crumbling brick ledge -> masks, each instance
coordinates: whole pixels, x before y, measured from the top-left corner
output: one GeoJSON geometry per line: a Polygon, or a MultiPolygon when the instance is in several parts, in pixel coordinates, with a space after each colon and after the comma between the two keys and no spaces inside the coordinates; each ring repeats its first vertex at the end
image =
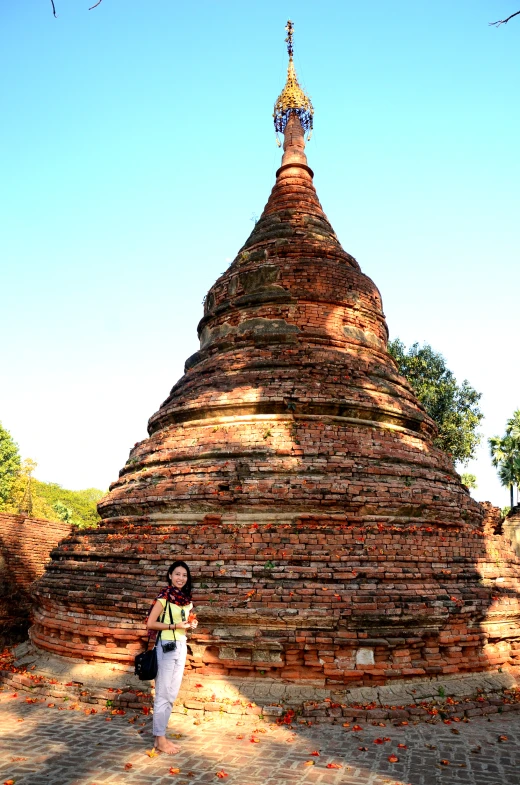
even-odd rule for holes
{"type": "MultiPolygon", "coordinates": [[[[208,681],[202,684],[187,676],[173,712],[188,715],[196,719],[211,713],[263,717],[287,724],[342,724],[353,729],[360,722],[406,724],[421,722],[449,722],[465,721],[475,716],[497,714],[520,709],[520,669],[511,668],[469,675],[412,679],[386,686],[339,691],[295,684],[281,684],[269,679],[252,684],[246,680],[208,681]]],[[[26,691],[30,701],[51,701],[72,707],[81,704],[87,710],[121,714],[133,711],[146,715],[150,713],[153,702],[153,690],[148,682],[138,682],[130,669],[110,663],[89,665],[82,661],[42,655],[25,642],[14,649],[4,651],[0,657],[0,684],[16,691],[26,691]]]]}

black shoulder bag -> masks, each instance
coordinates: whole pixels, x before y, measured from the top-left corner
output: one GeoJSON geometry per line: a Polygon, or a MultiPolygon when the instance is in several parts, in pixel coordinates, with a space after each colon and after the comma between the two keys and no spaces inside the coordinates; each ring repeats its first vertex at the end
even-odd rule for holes
{"type": "MultiPolygon", "coordinates": [[[[157,654],[157,645],[161,637],[161,631],[158,631],[153,648],[151,650],[147,649],[136,656],[134,662],[134,674],[142,681],[152,680],[156,678],[158,669],[157,654]]],[[[163,651],[170,651],[176,649],[176,640],[162,644],[163,651]]],[[[172,624],[171,610],[167,602],[167,607],[169,612],[170,624],[172,624]]],[[[166,607],[160,620],[163,624],[166,611],[166,607]]]]}

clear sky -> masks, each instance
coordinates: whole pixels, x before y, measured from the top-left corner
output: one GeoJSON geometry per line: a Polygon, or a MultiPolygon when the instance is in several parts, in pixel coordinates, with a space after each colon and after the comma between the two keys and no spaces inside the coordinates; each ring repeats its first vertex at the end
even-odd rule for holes
{"type": "MultiPolygon", "coordinates": [[[[182,373],[184,360],[198,348],[196,332],[204,295],[247,238],[268,197],[280,159],[272,125],[272,106],[285,81],[285,22],[290,17],[295,24],[295,64],[315,107],[315,132],[307,150],[320,200],[342,243],[380,288],[392,338],[429,343],[443,354],[459,381],[465,378],[482,393],[483,435],[501,434],[514,409],[520,407],[519,327],[519,147],[520,17],[497,29],[487,24],[520,9],[520,0],[350,0],[233,2],[229,0],[106,0],[89,13],[90,0],[55,0],[59,17],[54,20],[48,0],[0,3],[1,102],[0,271],[0,420],[18,442],[23,456],[38,461],[37,477],[72,488],[107,487],[127,460],[129,447],[146,435],[146,424],[182,373]]],[[[498,484],[484,445],[468,469],[478,476],[477,498],[505,506],[509,493],[498,484]]]]}

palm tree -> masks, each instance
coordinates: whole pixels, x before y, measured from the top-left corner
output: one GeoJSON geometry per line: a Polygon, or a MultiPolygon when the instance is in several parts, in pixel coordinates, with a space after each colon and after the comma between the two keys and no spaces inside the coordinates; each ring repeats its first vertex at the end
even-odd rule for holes
{"type": "Polygon", "coordinates": [[[515,484],[518,485],[520,480],[520,455],[513,455],[507,460],[501,463],[498,470],[498,474],[500,481],[503,486],[509,486],[510,493],[511,509],[514,505],[513,494],[513,488],[515,484]]]}
{"type": "Polygon", "coordinates": [[[495,436],[488,439],[491,455],[493,465],[498,469],[498,474],[502,485],[510,487],[510,495],[511,507],[514,506],[513,490],[515,485],[520,486],[520,409],[514,412],[513,417],[507,421],[506,433],[504,437],[495,436]]]}
{"type": "Polygon", "coordinates": [[[514,412],[513,417],[508,420],[507,425],[506,433],[512,437],[516,441],[517,445],[520,445],[520,408],[514,412]]]}

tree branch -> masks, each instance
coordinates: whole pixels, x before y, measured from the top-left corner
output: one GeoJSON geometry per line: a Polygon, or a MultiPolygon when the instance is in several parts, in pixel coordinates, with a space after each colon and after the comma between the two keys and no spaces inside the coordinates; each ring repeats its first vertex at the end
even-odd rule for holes
{"type": "Polygon", "coordinates": [[[516,12],[515,12],[505,19],[496,21],[496,22],[489,23],[490,26],[494,26],[497,27],[503,24],[505,24],[514,17],[520,15],[520,10],[516,12]]]}
{"type": "MultiPolygon", "coordinates": [[[[50,0],[52,8],[53,15],[56,19],[58,17],[55,6],[54,0],[50,0]]],[[[89,7],[88,11],[89,10],[92,10],[101,4],[102,0],[97,0],[97,1],[93,6],[89,7]]]]}

